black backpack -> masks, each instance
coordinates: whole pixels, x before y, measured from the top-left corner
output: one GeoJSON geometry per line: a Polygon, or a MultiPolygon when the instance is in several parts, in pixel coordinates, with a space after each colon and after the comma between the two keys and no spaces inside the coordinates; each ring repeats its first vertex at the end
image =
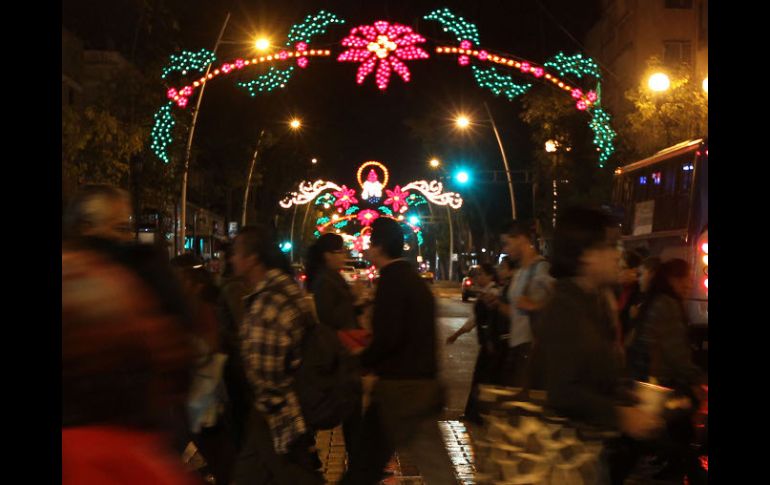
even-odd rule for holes
{"type": "Polygon", "coordinates": [[[295,374],[295,388],[305,421],[309,428],[316,430],[333,429],[354,413],[361,413],[361,399],[362,393],[361,374],[355,358],[348,353],[341,344],[334,330],[314,321],[306,329],[301,346],[302,363],[295,374]]]}

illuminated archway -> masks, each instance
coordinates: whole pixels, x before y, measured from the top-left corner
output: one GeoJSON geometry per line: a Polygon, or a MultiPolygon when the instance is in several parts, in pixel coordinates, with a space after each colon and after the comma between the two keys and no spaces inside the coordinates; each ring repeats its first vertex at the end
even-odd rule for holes
{"type": "Polygon", "coordinates": [[[300,184],[297,191],[293,192],[280,201],[279,205],[285,209],[312,203],[325,209],[331,213],[320,217],[316,221],[316,238],[325,232],[333,231],[344,236],[347,244],[352,249],[362,250],[367,248],[368,244],[366,233],[377,218],[384,217],[395,220],[407,228],[410,235],[414,234],[420,247],[423,243],[422,230],[419,218],[415,212],[407,214],[409,210],[428,203],[459,209],[463,202],[461,195],[454,192],[444,192],[442,182],[420,180],[410,182],[404,186],[396,185],[391,189],[386,185],[390,180],[390,172],[382,162],[370,160],[360,165],[356,173],[356,179],[360,187],[360,199],[355,189],[329,181],[319,180],[313,182],[305,181],[300,184]],[[341,231],[351,224],[361,226],[360,230],[352,234],[341,231]],[[365,172],[367,177],[361,178],[365,172]]]}
{"type": "MultiPolygon", "coordinates": [[[[440,23],[444,31],[455,36],[456,44],[433,45],[432,50],[436,55],[455,56],[460,67],[469,66],[478,85],[510,100],[527,92],[533,84],[515,82],[513,75],[548,84],[574,98],[576,109],[587,112],[598,155],[598,163],[602,168],[614,150],[613,141],[616,135],[610,124],[610,115],[601,107],[599,83],[602,77],[594,60],[578,54],[570,56],[560,53],[542,64],[509,55],[498,55],[481,47],[477,26],[445,9],[434,10],[423,18],[440,23]]],[[[185,85],[167,88],[166,97],[170,100],[155,113],[151,149],[162,160],[169,162],[168,151],[175,122],[172,109],[185,109],[194,91],[208,82],[254,66],[269,65],[268,72],[256,76],[253,80],[237,83],[253,96],[286,86],[297,70],[307,68],[312,60],[332,57],[331,49],[314,49],[311,44],[312,39],[334,25],[346,22],[330,12],[321,11],[290,28],[285,49],[248,59],[236,59],[222,62],[215,68],[216,56],[206,49],[172,56],[162,75],[164,79],[176,71],[183,76],[204,71],[210,63],[214,67],[207,75],[188,79],[185,85]]],[[[379,90],[385,90],[394,74],[404,82],[411,81],[410,62],[430,59],[430,53],[423,48],[429,42],[407,25],[379,20],[371,24],[354,27],[341,41],[342,50],[336,57],[337,62],[358,63],[356,82],[362,85],[374,72],[374,80],[379,90]]]]}

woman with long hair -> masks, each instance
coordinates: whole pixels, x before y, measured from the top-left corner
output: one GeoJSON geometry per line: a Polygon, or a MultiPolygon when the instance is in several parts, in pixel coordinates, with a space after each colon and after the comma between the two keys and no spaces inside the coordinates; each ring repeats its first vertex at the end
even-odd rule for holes
{"type": "Polygon", "coordinates": [[[702,372],[692,361],[687,335],[687,319],[684,302],[692,289],[692,279],[691,270],[687,262],[681,259],[673,259],[662,264],[650,282],[649,289],[639,311],[637,334],[629,350],[629,367],[632,377],[638,380],[647,381],[652,378],[656,380],[662,385],[670,387],[689,387],[699,382],[702,377],[702,372]]]}

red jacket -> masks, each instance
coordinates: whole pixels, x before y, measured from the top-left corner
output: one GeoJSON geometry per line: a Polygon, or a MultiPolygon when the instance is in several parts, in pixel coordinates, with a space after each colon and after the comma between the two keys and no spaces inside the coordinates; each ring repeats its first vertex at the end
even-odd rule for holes
{"type": "Polygon", "coordinates": [[[181,457],[169,452],[161,436],[157,434],[113,426],[87,426],[87,427],[62,428],[62,485],[100,484],[131,485],[139,484],[148,485],[199,485],[200,481],[184,470],[181,457]]]}

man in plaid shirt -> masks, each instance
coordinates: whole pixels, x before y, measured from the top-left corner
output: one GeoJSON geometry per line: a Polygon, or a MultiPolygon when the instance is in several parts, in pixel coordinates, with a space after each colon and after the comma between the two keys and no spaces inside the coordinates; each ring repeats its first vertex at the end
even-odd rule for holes
{"type": "Polygon", "coordinates": [[[235,241],[233,263],[236,273],[246,278],[253,289],[245,299],[247,309],[239,329],[240,347],[246,376],[253,394],[253,408],[236,468],[236,483],[324,483],[317,469],[320,462],[311,450],[314,444],[312,431],[307,428],[294,387],[294,373],[301,364],[301,343],[307,328],[314,323],[312,309],[297,285],[284,268],[288,266],[277,245],[264,229],[249,227],[243,229],[235,241]]]}

